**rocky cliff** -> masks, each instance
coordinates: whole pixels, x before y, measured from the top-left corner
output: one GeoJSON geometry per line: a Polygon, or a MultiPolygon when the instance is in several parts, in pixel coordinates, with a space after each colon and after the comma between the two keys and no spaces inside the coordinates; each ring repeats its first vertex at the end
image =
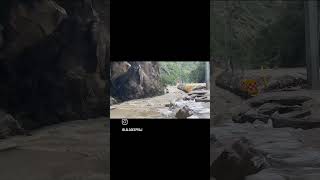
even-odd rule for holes
{"type": "Polygon", "coordinates": [[[0,29],[0,109],[10,114],[26,129],[36,128],[45,125],[75,119],[85,119],[98,116],[105,115],[106,100],[106,65],[109,58],[109,16],[106,10],[109,6],[109,0],[75,0],[71,1],[63,0],[6,0],[1,2],[0,29]]]}
{"type": "Polygon", "coordinates": [[[164,90],[163,86],[160,82],[160,66],[158,62],[153,62],[147,61],[143,62],[133,61],[127,62],[124,61],[120,62],[111,62],[111,95],[117,99],[122,101],[141,98],[149,97],[158,95],[163,94],[164,90]]]}

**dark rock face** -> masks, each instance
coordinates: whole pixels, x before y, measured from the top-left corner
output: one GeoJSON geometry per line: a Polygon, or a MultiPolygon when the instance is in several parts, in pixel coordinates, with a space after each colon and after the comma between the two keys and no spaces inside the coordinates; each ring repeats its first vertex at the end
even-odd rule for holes
{"type": "MultiPolygon", "coordinates": [[[[105,115],[106,98],[106,64],[109,58],[108,54],[109,42],[105,25],[100,22],[98,13],[92,13],[92,1],[87,1],[73,13],[69,9],[65,9],[53,1],[45,0],[29,0],[27,4],[23,1],[15,0],[7,7],[9,14],[6,19],[2,23],[4,27],[3,34],[5,41],[4,46],[0,52],[0,83],[1,85],[0,96],[1,101],[0,106],[8,111],[21,123],[23,127],[29,129],[39,127],[43,125],[55,123],[67,120],[80,119],[105,115]]],[[[60,5],[76,4],[81,1],[63,1],[67,4],[63,4],[59,1],[60,5]]]]}
{"type": "Polygon", "coordinates": [[[11,115],[4,112],[5,111],[0,111],[0,139],[8,136],[20,134],[23,134],[24,132],[23,128],[20,125],[18,121],[14,119],[11,115]]]}
{"type": "Polygon", "coordinates": [[[163,87],[160,82],[160,77],[159,64],[156,62],[141,62],[134,61],[130,62],[113,62],[111,65],[111,84],[112,82],[111,92],[112,96],[123,101],[133,99],[149,97],[162,94],[164,92],[163,87]]]}

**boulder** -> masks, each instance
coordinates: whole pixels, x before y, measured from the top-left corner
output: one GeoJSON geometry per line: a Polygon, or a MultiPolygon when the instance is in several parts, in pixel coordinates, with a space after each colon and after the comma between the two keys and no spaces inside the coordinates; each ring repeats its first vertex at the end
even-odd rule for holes
{"type": "Polygon", "coordinates": [[[8,114],[1,110],[0,113],[0,139],[8,136],[22,134],[24,133],[24,129],[21,126],[18,121],[13,118],[10,114],[8,114]]]}
{"type": "Polygon", "coordinates": [[[111,62],[111,77],[110,77],[112,81],[113,81],[119,77],[120,76],[127,72],[131,66],[131,64],[129,62],[125,61],[121,62],[111,62]]]}
{"type": "Polygon", "coordinates": [[[265,88],[264,89],[265,92],[275,91],[276,90],[287,89],[293,87],[302,87],[306,86],[307,82],[307,79],[305,75],[296,73],[297,74],[291,75],[283,75],[283,76],[272,79],[268,84],[269,85],[265,88]]]}
{"type": "MultiPolygon", "coordinates": [[[[97,12],[94,17],[89,14],[94,12],[92,1],[63,1],[68,4],[80,4],[81,6],[69,16],[63,8],[50,0],[30,0],[26,2],[19,0],[14,0],[7,8],[9,15],[5,23],[3,23],[6,42],[4,46],[0,51],[0,84],[2,88],[0,90],[0,106],[12,114],[21,124],[24,128],[29,129],[37,128],[41,126],[68,120],[83,119],[105,115],[106,99],[106,63],[108,59],[108,36],[106,35],[105,26],[101,24],[97,12]],[[100,34],[105,34],[105,36],[100,36],[100,34]]],[[[72,11],[67,8],[68,14],[72,11]]],[[[60,5],[67,5],[62,3],[60,5]]]]}
{"type": "Polygon", "coordinates": [[[208,93],[208,91],[206,90],[194,90],[194,89],[189,93],[187,94],[190,95],[203,95],[208,93]]]}
{"type": "Polygon", "coordinates": [[[116,99],[114,99],[111,95],[110,98],[110,105],[113,105],[118,103],[116,99]]]}
{"type": "Polygon", "coordinates": [[[278,104],[291,106],[298,105],[302,105],[303,103],[312,99],[311,97],[297,94],[293,93],[265,93],[250,99],[248,101],[249,104],[254,107],[260,106],[266,103],[276,103],[278,104]]]}
{"type": "Polygon", "coordinates": [[[234,73],[226,71],[224,71],[216,77],[216,79],[215,84],[219,87],[226,89],[242,97],[246,98],[250,97],[248,93],[243,91],[241,87],[241,80],[243,77],[243,75],[239,73],[234,73]]]}
{"type": "Polygon", "coordinates": [[[257,109],[259,111],[257,112],[265,115],[271,115],[276,112],[283,113],[287,113],[291,111],[295,111],[296,110],[301,109],[301,106],[289,106],[273,103],[266,103],[262,105],[257,109]]]}
{"type": "Polygon", "coordinates": [[[114,97],[123,101],[128,100],[140,98],[151,97],[151,96],[160,95],[164,93],[164,88],[160,82],[160,75],[159,66],[158,62],[145,62],[131,61],[130,66],[126,66],[126,63],[127,62],[115,63],[111,64],[112,73],[111,76],[115,78],[110,80],[112,84],[111,91],[111,95],[114,97]],[[126,67],[128,68],[126,71],[126,67]],[[121,67],[123,68],[116,68],[121,67]]]}
{"type": "Polygon", "coordinates": [[[13,0],[8,7],[2,7],[6,8],[7,18],[5,24],[5,32],[7,41],[3,53],[9,56],[14,56],[22,52],[26,48],[30,47],[39,42],[44,38],[54,32],[62,21],[62,20],[68,16],[65,10],[53,1],[49,0],[32,0],[25,2],[17,0],[13,0]]]}
{"type": "Polygon", "coordinates": [[[248,139],[242,138],[237,141],[229,148],[224,150],[218,158],[212,163],[211,168],[211,175],[217,179],[221,179],[236,180],[243,179],[247,176],[258,172],[267,166],[269,166],[263,154],[255,150],[254,149],[248,139]]]}
{"type": "Polygon", "coordinates": [[[231,175],[232,174],[238,175],[237,179],[254,180],[267,180],[271,179],[280,180],[314,180],[319,178],[320,170],[320,163],[319,138],[316,138],[320,131],[320,128],[315,128],[306,130],[289,128],[274,128],[262,127],[256,128],[252,125],[248,123],[241,124],[235,123],[231,123],[220,127],[213,127],[210,129],[211,145],[211,152],[210,157],[214,157],[214,159],[211,167],[211,171],[215,170],[215,174],[222,178],[215,177],[218,179],[236,179],[236,177],[231,175]],[[246,168],[242,170],[242,166],[250,168],[255,166],[245,166],[238,162],[249,162],[238,160],[241,159],[251,159],[249,158],[240,158],[244,156],[237,154],[251,154],[249,153],[235,153],[238,152],[249,152],[243,148],[236,148],[245,150],[241,151],[237,151],[232,146],[237,142],[241,141],[242,137],[248,140],[249,147],[255,152],[258,157],[262,156],[261,158],[264,165],[260,170],[253,174],[239,173],[239,171],[248,172],[246,168]],[[220,152],[221,146],[224,151],[220,152]],[[218,146],[216,142],[222,143],[218,146]],[[222,161],[221,159],[225,159],[227,161],[222,161]]]}
{"type": "Polygon", "coordinates": [[[191,109],[186,106],[182,107],[184,108],[179,109],[175,116],[177,117],[175,118],[182,119],[186,119],[193,114],[191,110],[191,109]]]}
{"type": "Polygon", "coordinates": [[[198,90],[202,90],[207,89],[207,86],[205,85],[199,85],[195,87],[194,86],[193,91],[198,90]]]}
{"type": "Polygon", "coordinates": [[[252,123],[257,120],[261,121],[265,123],[267,123],[267,122],[269,118],[269,116],[267,115],[261,114],[256,111],[257,110],[252,109],[248,111],[242,115],[238,117],[233,118],[233,121],[237,123],[243,123],[248,122],[252,123]]]}
{"type": "Polygon", "coordinates": [[[307,85],[307,81],[306,74],[304,69],[292,69],[292,71],[287,71],[289,70],[284,71],[280,69],[279,70],[275,69],[268,69],[262,70],[256,69],[258,70],[250,70],[245,72],[233,71],[225,71],[221,73],[217,76],[215,81],[216,85],[220,87],[228,90],[242,97],[247,98],[253,97],[247,93],[241,86],[241,82],[247,80],[252,80],[256,82],[259,93],[273,92],[280,91],[294,91],[305,88],[307,85]]]}

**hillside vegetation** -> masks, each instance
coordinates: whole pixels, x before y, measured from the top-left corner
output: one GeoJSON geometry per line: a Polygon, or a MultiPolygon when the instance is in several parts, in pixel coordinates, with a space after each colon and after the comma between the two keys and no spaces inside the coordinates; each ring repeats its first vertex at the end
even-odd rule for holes
{"type": "Polygon", "coordinates": [[[205,82],[205,62],[160,62],[160,74],[161,82],[165,85],[174,85],[178,82],[185,83],[200,83],[205,82]]]}

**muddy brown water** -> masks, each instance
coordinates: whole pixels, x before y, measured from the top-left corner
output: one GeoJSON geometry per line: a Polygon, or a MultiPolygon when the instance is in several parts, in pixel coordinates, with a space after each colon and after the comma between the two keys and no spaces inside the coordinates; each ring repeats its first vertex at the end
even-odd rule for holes
{"type": "Polygon", "coordinates": [[[122,103],[116,104],[110,107],[110,118],[131,118],[135,119],[142,118],[175,118],[175,111],[182,107],[186,105],[195,113],[191,118],[210,118],[210,102],[198,102],[181,100],[188,94],[176,88],[176,86],[168,86],[169,93],[159,96],[148,98],[139,99],[127,101],[122,103]],[[165,105],[170,104],[170,102],[176,104],[176,109],[172,110],[165,105]]]}

